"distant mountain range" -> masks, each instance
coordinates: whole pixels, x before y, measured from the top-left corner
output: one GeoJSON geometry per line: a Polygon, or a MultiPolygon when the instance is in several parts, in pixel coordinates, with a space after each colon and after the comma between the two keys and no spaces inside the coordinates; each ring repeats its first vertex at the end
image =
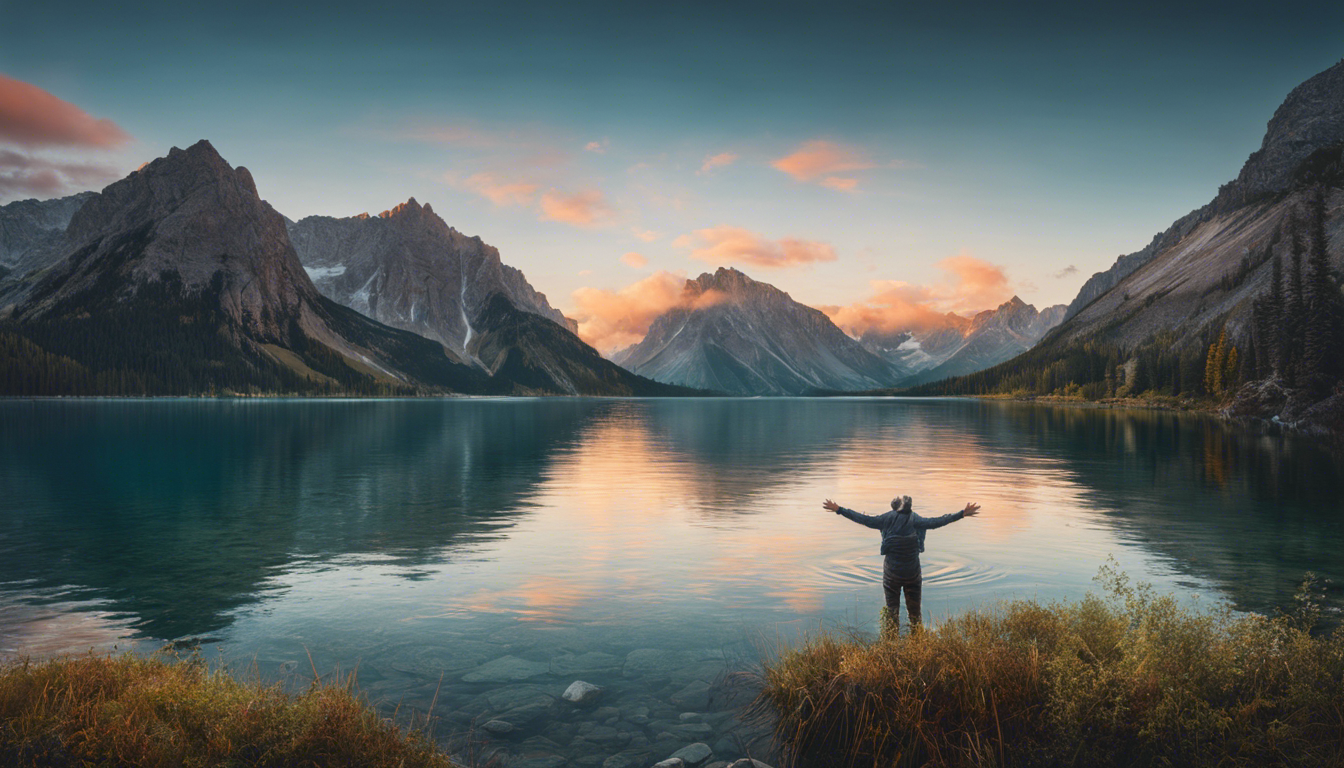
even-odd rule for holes
{"type": "Polygon", "coordinates": [[[944,326],[930,330],[849,337],[824,314],[732,268],[686,281],[682,303],[653,322],[644,340],[607,360],[575,335],[576,327],[492,247],[449,226],[428,206],[411,199],[376,216],[284,218],[260,198],[248,170],[232,167],[204,140],[156,160],[103,190],[49,201],[25,200],[0,209],[0,394],[117,394],[290,393],[680,395],[699,391],[739,395],[778,395],[871,390],[977,370],[1027,349],[1057,320],[1063,307],[1039,312],[1017,299],[970,319],[949,315],[944,326]]]}

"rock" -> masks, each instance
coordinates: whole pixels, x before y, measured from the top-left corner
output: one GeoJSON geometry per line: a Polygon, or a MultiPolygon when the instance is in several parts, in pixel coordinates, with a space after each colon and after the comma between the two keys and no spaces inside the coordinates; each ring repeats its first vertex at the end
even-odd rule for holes
{"type": "Polygon", "coordinates": [[[496,736],[502,736],[513,732],[515,728],[514,724],[502,720],[494,719],[485,723],[482,727],[486,732],[496,736]]]}
{"type": "Polygon", "coordinates": [[[742,758],[732,763],[728,768],[772,768],[772,767],[758,760],[747,758],[742,758]]]}
{"type": "Polygon", "coordinates": [[[684,723],[672,727],[668,730],[676,737],[684,739],[688,739],[707,738],[713,735],[713,727],[704,723],[684,723]]]}
{"type": "Polygon", "coordinates": [[[562,699],[578,706],[593,706],[604,692],[604,688],[579,680],[572,683],[562,694],[562,699]]]}
{"type": "Polygon", "coordinates": [[[708,761],[713,752],[707,744],[698,742],[689,745],[679,750],[672,755],[670,759],[679,759],[689,766],[698,766],[708,761]]]}
{"type": "Polygon", "coordinates": [[[686,764],[684,761],[678,758],[670,758],[654,764],[653,768],[685,768],[686,764]]]}
{"type": "Polygon", "coordinates": [[[695,681],[713,682],[725,672],[726,666],[723,661],[708,660],[693,663],[672,671],[669,676],[670,681],[675,684],[682,685],[695,681]]]}
{"type": "Polygon", "coordinates": [[[610,756],[601,763],[601,768],[640,768],[646,764],[647,753],[636,750],[626,750],[610,756]]]}
{"type": "Polygon", "coordinates": [[[503,656],[485,664],[460,678],[465,682],[515,682],[529,679],[548,673],[550,669],[549,664],[528,661],[514,656],[503,656]]]}
{"type": "Polygon", "coordinates": [[[593,711],[593,719],[599,722],[607,723],[609,721],[614,721],[619,719],[620,715],[620,710],[614,707],[605,706],[600,707],[593,711]]]}
{"type": "Polygon", "coordinates": [[[679,715],[679,719],[684,723],[691,722],[700,722],[701,718],[701,714],[694,712],[684,712],[679,715]]]}
{"type": "Polygon", "coordinates": [[[566,759],[558,755],[525,755],[509,761],[508,765],[512,768],[563,768],[569,763],[566,759]]]}
{"type": "Polygon", "coordinates": [[[703,681],[694,681],[669,697],[670,702],[680,708],[699,710],[707,709],[710,701],[710,685],[703,681]]]}

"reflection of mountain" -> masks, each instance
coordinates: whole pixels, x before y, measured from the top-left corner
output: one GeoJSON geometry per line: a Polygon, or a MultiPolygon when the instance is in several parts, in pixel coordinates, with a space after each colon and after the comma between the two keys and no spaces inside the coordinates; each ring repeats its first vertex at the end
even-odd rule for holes
{"type": "Polygon", "coordinates": [[[992,456],[1028,452],[1059,463],[1073,474],[1074,481],[1088,489],[1094,509],[1107,511],[1106,520],[1126,536],[1167,557],[1178,571],[1215,583],[1242,609],[1265,611],[1289,604],[1292,591],[1308,567],[1341,585],[1344,581],[1344,520],[1340,516],[1339,490],[1344,482],[1344,459],[1307,442],[1257,435],[1209,417],[1155,411],[1103,410],[1002,403],[979,403],[965,410],[965,430],[975,429],[988,439],[983,449],[992,456]]]}
{"type": "Polygon", "coordinates": [[[0,520],[0,581],[25,582],[25,592],[72,589],[76,597],[107,601],[101,608],[136,616],[139,630],[149,636],[170,638],[212,632],[230,623],[229,612],[257,599],[271,577],[312,561],[339,555],[379,554],[413,566],[452,555],[450,550],[511,522],[557,450],[562,450],[586,420],[609,405],[590,401],[509,402],[408,401],[404,402],[229,403],[75,403],[5,404],[0,447],[0,485],[6,489],[0,520]]]}

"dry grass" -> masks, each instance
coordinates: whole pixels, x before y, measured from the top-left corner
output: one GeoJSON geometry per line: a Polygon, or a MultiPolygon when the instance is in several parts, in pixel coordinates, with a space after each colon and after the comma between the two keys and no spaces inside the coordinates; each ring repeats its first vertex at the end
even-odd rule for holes
{"type": "Polygon", "coordinates": [[[453,765],[420,731],[407,732],[382,718],[354,693],[352,677],[333,685],[316,684],[300,695],[287,695],[279,685],[242,684],[224,671],[211,671],[199,658],[88,655],[34,663],[20,662],[0,667],[0,766],[27,766],[391,766],[449,768],[453,765]]]}
{"type": "Polygon", "coordinates": [[[1344,766],[1344,630],[1312,635],[1320,610],[1309,581],[1294,611],[1276,618],[1190,610],[1107,567],[1100,576],[1107,593],[1071,603],[1010,602],[989,610],[972,612],[915,635],[873,643],[832,634],[816,636],[767,664],[759,706],[776,716],[778,738],[794,762],[803,765],[922,766],[1344,766]]]}

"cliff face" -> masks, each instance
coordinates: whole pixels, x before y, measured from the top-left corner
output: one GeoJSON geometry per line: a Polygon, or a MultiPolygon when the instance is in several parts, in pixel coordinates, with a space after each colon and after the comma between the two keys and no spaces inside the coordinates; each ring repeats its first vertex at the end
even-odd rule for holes
{"type": "Polygon", "coordinates": [[[471,321],[484,310],[492,294],[504,294],[516,308],[550,319],[573,331],[575,326],[530,285],[520,271],[501,263],[499,252],[476,237],[468,237],[449,226],[427,205],[421,205],[413,198],[379,215],[338,218],[314,216],[289,224],[288,229],[299,258],[319,291],[334,301],[391,326],[401,328],[435,340],[463,356],[475,333],[471,321]]]}
{"type": "Polygon", "coordinates": [[[28,254],[62,236],[73,215],[88,200],[97,194],[92,192],[84,192],[72,196],[42,201],[32,199],[13,202],[0,207],[0,264],[15,273],[20,270],[28,254]]]}
{"type": "Polygon", "coordinates": [[[1178,347],[1201,342],[1211,325],[1225,323],[1234,337],[1246,334],[1252,301],[1268,288],[1272,255],[1287,259],[1289,243],[1282,235],[1290,216],[1303,212],[1311,189],[1322,186],[1327,196],[1328,252],[1335,269],[1344,268],[1344,194],[1344,61],[1295,87],[1270,120],[1261,148],[1250,155],[1237,178],[1224,186],[1209,204],[1181,218],[1142,250],[1119,259],[1111,269],[1093,276],[1068,308],[1065,321],[1050,340],[1067,341],[1096,335],[1131,347],[1158,332],[1175,331],[1178,347]]]}
{"type": "Polygon", "coordinates": [[[686,282],[683,305],[656,319],[643,341],[617,354],[615,360],[639,374],[663,382],[744,395],[792,395],[814,390],[858,391],[890,385],[897,376],[891,366],[846,335],[821,312],[793,301],[786,292],[753,280],[735,269],[722,269],[686,282]]]}
{"type": "Polygon", "coordinates": [[[1034,306],[1026,303],[1014,295],[1011,300],[992,310],[985,310],[975,316],[956,340],[940,339],[941,360],[935,364],[917,372],[901,382],[901,386],[910,386],[980,371],[1010,359],[1034,346],[1043,336],[1061,322],[1066,308],[1062,305],[1055,305],[1038,312],[1034,306]]]}

